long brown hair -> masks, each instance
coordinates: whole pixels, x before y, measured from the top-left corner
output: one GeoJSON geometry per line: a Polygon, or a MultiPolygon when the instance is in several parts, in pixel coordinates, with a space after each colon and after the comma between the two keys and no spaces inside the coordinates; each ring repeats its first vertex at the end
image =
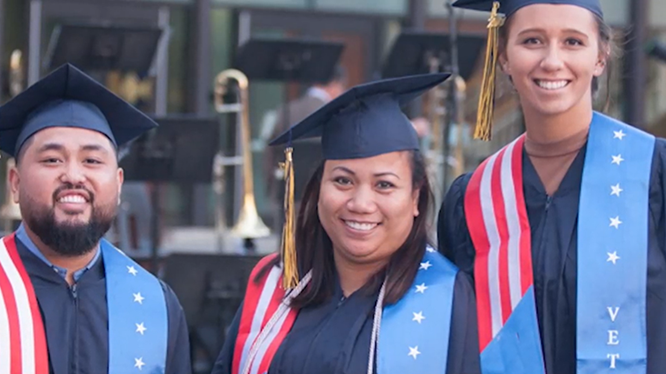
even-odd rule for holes
{"type": "MultiPolygon", "coordinates": [[[[319,196],[324,167],[324,161],[313,174],[306,186],[298,214],[295,237],[298,266],[300,277],[312,269],[312,279],[303,292],[291,301],[291,307],[300,308],[317,305],[326,301],[332,296],[335,288],[335,267],[332,243],[319,220],[318,207],[319,196]]],[[[408,291],[416,275],[428,241],[429,222],[432,216],[434,197],[430,187],[424,159],[420,151],[410,151],[412,175],[412,188],[419,190],[418,209],[420,213],[414,220],[413,226],[406,240],[391,257],[387,266],[371,278],[364,290],[375,291],[380,287],[385,275],[387,277],[386,294],[384,304],[389,305],[395,303],[408,291]]],[[[276,259],[273,263],[268,265],[266,271],[280,260],[276,259]]],[[[261,272],[257,280],[265,273],[261,272]]]]}
{"type": "MultiPolygon", "coordinates": [[[[592,13],[597,25],[599,41],[599,48],[605,56],[606,70],[606,93],[603,106],[603,111],[607,111],[610,104],[611,96],[610,84],[612,80],[613,69],[612,62],[612,58],[618,49],[616,46],[617,43],[614,37],[613,30],[610,25],[607,24],[603,18],[596,14],[592,13]]],[[[513,15],[510,15],[505,21],[504,26],[499,29],[499,48],[500,54],[504,54],[506,50],[508,38],[508,33],[513,15]]],[[[599,77],[593,77],[591,84],[591,88],[593,99],[597,98],[600,88],[599,77]]]]}

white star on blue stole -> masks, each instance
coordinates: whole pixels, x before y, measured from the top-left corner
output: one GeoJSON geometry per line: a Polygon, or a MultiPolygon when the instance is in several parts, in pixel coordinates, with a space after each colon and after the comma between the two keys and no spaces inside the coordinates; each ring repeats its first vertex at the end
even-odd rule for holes
{"type": "Polygon", "coordinates": [[[106,240],[102,240],[100,246],[104,262],[106,277],[109,345],[109,374],[145,373],[160,374],[165,372],[168,330],[167,309],[163,290],[157,278],[145,270],[106,240]]]}
{"type": "Polygon", "coordinates": [[[635,128],[595,112],[591,126],[583,173],[578,221],[577,324],[577,374],[609,372],[620,374],[640,374],[646,372],[647,354],[646,327],[646,305],[649,191],[651,167],[655,141],[654,137],[635,128]]]}
{"type": "Polygon", "coordinates": [[[377,351],[377,373],[384,374],[423,373],[433,374],[446,372],[455,280],[458,270],[451,262],[429,247],[425,254],[419,270],[411,287],[398,303],[384,308],[382,318],[377,351]]]}

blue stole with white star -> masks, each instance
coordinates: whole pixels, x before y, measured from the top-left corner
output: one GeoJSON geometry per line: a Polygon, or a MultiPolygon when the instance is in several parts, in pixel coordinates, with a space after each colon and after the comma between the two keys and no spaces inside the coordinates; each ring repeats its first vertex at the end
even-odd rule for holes
{"type": "Polygon", "coordinates": [[[450,262],[429,246],[411,288],[397,303],[384,308],[379,335],[377,353],[377,373],[382,374],[423,373],[433,374],[446,372],[455,280],[458,269],[450,262]]]}
{"type": "Polygon", "coordinates": [[[596,112],[590,128],[588,147],[583,172],[578,222],[577,323],[577,373],[582,374],[606,372],[621,374],[640,374],[646,372],[647,343],[646,338],[646,305],[649,191],[651,167],[655,140],[653,136],[596,112]]]}
{"type": "Polygon", "coordinates": [[[100,245],[105,266],[107,297],[109,345],[109,374],[143,373],[160,374],[165,372],[168,330],[167,309],[163,290],[157,278],[148,272],[103,238],[100,245]]]}

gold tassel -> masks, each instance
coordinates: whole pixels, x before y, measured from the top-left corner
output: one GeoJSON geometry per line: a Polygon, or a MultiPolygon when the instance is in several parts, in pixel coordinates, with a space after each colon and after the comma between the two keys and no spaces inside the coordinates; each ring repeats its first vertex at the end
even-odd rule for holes
{"type": "Polygon", "coordinates": [[[491,137],[491,130],[493,117],[496,73],[498,54],[498,30],[504,23],[504,18],[497,14],[501,3],[494,1],[488,25],[488,36],[484,68],[484,72],[482,81],[477,114],[477,122],[474,135],[474,139],[480,139],[485,141],[489,141],[491,137]]]}
{"type": "Polygon", "coordinates": [[[281,166],[284,172],[285,186],[284,207],[285,217],[285,221],[282,234],[281,247],[281,256],[283,264],[283,277],[282,281],[284,290],[288,290],[297,286],[299,281],[296,250],[295,245],[295,223],[294,200],[294,175],[292,153],[293,149],[290,147],[285,150],[285,161],[281,166]]]}

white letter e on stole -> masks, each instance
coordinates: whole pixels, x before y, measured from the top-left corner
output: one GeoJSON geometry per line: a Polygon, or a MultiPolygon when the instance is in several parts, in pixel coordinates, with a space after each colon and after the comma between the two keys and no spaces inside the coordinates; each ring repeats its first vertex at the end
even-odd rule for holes
{"type": "Polygon", "coordinates": [[[611,369],[615,369],[616,367],[616,359],[620,357],[620,355],[618,354],[608,354],[606,357],[611,359],[611,363],[610,367],[611,369]]]}
{"type": "Polygon", "coordinates": [[[609,340],[607,344],[610,345],[618,345],[619,343],[618,334],[619,336],[619,331],[617,330],[608,330],[609,340]]]}

